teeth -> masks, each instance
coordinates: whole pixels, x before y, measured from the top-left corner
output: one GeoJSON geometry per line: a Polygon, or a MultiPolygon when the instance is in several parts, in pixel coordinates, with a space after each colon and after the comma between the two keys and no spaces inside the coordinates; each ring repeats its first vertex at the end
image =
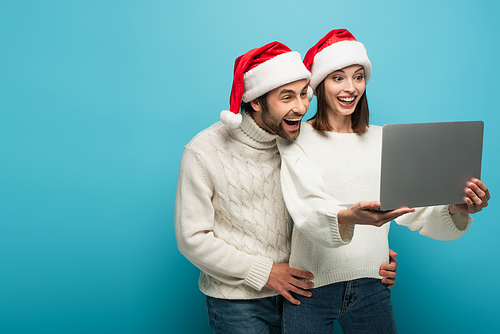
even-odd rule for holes
{"type": "Polygon", "coordinates": [[[349,103],[353,101],[354,101],[355,97],[343,98],[345,97],[338,97],[338,98],[340,101],[349,103]]]}
{"type": "Polygon", "coordinates": [[[296,122],[302,120],[299,118],[295,119],[284,119],[291,122],[296,122]]]}

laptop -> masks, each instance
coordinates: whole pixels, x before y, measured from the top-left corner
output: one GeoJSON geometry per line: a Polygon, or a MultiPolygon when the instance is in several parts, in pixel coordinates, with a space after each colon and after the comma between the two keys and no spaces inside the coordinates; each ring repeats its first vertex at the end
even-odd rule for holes
{"type": "Polygon", "coordinates": [[[480,121],[455,122],[422,123],[404,124],[389,124],[383,126],[381,166],[380,194],[381,210],[392,210],[403,206],[416,207],[464,203],[465,189],[472,178],[481,178],[481,167],[484,123],[480,121]]]}

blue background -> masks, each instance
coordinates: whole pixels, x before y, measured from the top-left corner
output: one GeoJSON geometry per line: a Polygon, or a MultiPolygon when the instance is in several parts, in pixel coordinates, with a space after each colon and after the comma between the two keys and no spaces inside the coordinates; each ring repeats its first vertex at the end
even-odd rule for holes
{"type": "Polygon", "coordinates": [[[450,242],[437,242],[393,224],[390,236],[390,246],[401,254],[397,284],[391,292],[400,333],[493,333],[498,325],[499,303],[498,237],[500,233],[495,204],[500,185],[497,174],[499,134],[496,126],[500,121],[497,95],[500,90],[498,60],[499,4],[495,1],[474,0],[432,1],[238,1],[0,1],[0,333],[209,333],[203,295],[197,289],[198,270],[177,251],[174,234],[173,213],[177,173],[183,146],[198,132],[218,120],[220,111],[228,108],[234,59],[250,49],[277,39],[303,54],[332,28],[346,27],[366,46],[373,65],[373,76],[367,88],[373,124],[462,120],[484,120],[485,128],[482,177],[494,196],[488,209],[474,216],[473,226],[463,238],[450,242]]]}

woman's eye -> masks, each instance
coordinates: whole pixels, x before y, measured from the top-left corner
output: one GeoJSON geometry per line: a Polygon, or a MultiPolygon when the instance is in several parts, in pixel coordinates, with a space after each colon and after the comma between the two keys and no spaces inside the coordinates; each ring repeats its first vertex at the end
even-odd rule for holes
{"type": "Polygon", "coordinates": [[[342,79],[342,77],[336,76],[332,78],[334,79],[332,80],[337,81],[341,81],[342,79]]]}
{"type": "Polygon", "coordinates": [[[357,80],[363,80],[363,76],[361,75],[357,76],[354,78],[357,80]]]}

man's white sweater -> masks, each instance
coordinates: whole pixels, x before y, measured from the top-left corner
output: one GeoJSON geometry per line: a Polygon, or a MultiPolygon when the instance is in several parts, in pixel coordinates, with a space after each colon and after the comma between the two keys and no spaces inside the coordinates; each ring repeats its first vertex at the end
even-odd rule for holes
{"type": "MultiPolygon", "coordinates": [[[[296,268],[312,272],[315,277],[313,281],[317,287],[333,283],[366,277],[379,278],[379,267],[389,261],[388,248],[388,234],[390,225],[386,224],[381,227],[337,223],[337,213],[351,204],[361,201],[370,201],[379,200],[380,163],[381,155],[381,127],[371,125],[364,134],[325,132],[316,131],[308,123],[302,123],[300,136],[295,141],[277,140],[282,159],[281,177],[284,196],[289,211],[294,221],[290,266],[296,268]]],[[[416,212],[401,216],[396,222],[431,238],[442,240],[450,240],[458,238],[466,232],[472,220],[471,215],[450,215],[447,206],[434,206],[436,207],[416,208],[416,212]]]]}
{"type": "Polygon", "coordinates": [[[219,122],[195,136],[185,147],[180,167],[175,206],[175,225],[178,248],[190,261],[202,271],[199,280],[200,290],[208,296],[226,299],[252,299],[273,296],[278,294],[266,286],[273,263],[289,262],[291,221],[282,196],[280,178],[280,157],[276,145],[276,137],[261,129],[245,112],[239,129],[231,129],[219,122]]]}

